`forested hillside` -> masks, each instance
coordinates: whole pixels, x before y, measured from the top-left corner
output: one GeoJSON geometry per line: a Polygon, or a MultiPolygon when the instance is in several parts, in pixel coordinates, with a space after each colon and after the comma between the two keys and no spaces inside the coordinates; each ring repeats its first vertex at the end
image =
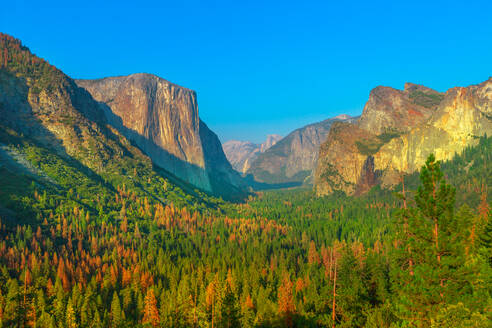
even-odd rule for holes
{"type": "Polygon", "coordinates": [[[430,158],[421,174],[405,178],[405,193],[399,185],[396,193],[376,188],[359,198],[345,196],[341,193],[317,199],[312,191],[300,189],[260,193],[241,204],[227,203],[191,189],[184,191],[155,172],[150,162],[136,153],[110,165],[103,174],[97,174],[3,126],[0,135],[2,146],[0,174],[0,327],[370,327],[457,327],[489,327],[491,318],[492,260],[492,223],[487,192],[491,187],[489,161],[492,138],[480,138],[480,144],[441,166],[430,158]]]}

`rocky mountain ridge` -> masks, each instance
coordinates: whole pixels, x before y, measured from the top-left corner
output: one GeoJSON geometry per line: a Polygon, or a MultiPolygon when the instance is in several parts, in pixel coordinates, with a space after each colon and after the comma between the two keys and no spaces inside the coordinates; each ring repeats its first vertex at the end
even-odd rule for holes
{"type": "Polygon", "coordinates": [[[248,141],[244,141],[232,140],[228,141],[223,144],[223,148],[227,158],[235,170],[239,172],[244,173],[248,170],[250,166],[252,161],[257,157],[259,153],[262,153],[274,145],[280,140],[282,139],[282,136],[274,134],[268,135],[264,143],[258,144],[248,141]]]}
{"type": "Polygon", "coordinates": [[[485,82],[467,87],[452,88],[443,94],[423,86],[407,83],[403,91],[385,87],[376,87],[371,94],[360,119],[356,124],[338,123],[334,124],[326,141],[320,148],[320,154],[315,173],[315,190],[318,195],[327,195],[338,189],[350,194],[361,194],[378,184],[388,188],[399,182],[402,174],[413,173],[419,169],[429,154],[433,152],[438,160],[449,160],[456,154],[461,152],[468,146],[476,145],[479,136],[492,134],[492,77],[485,82]]]}
{"type": "Polygon", "coordinates": [[[254,178],[256,182],[271,184],[280,184],[293,183],[300,184],[304,183],[311,174],[317,160],[318,152],[320,144],[324,142],[333,123],[338,122],[351,122],[357,120],[347,115],[337,116],[323,121],[305,126],[292,132],[263,153],[259,154],[252,162],[250,168],[245,172],[254,178]]]}

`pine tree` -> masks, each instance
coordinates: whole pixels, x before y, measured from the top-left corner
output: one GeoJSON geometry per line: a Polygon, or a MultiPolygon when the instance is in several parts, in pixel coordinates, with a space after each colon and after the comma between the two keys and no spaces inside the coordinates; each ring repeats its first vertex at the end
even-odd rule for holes
{"type": "Polygon", "coordinates": [[[154,292],[153,288],[149,288],[146,294],[144,304],[145,302],[143,321],[144,324],[149,324],[153,327],[158,327],[160,324],[160,318],[157,305],[157,301],[154,292]]]}
{"type": "Polygon", "coordinates": [[[490,266],[492,266],[492,220],[489,216],[488,221],[479,237],[480,245],[483,249],[483,252],[488,259],[490,266]]]}
{"type": "Polygon", "coordinates": [[[369,295],[367,289],[368,284],[366,280],[367,276],[364,266],[354,254],[347,246],[339,260],[338,277],[338,282],[339,286],[336,292],[338,301],[336,312],[343,315],[343,324],[355,327],[363,327],[365,323],[365,314],[368,310],[370,306],[369,301],[369,295]]]}
{"type": "Polygon", "coordinates": [[[37,314],[36,307],[33,301],[34,300],[31,300],[27,302],[27,303],[24,307],[24,308],[26,312],[26,326],[29,327],[35,327],[37,324],[37,314]]]}
{"type": "Polygon", "coordinates": [[[311,264],[319,264],[320,262],[319,255],[316,249],[316,246],[314,242],[315,241],[311,241],[308,253],[308,263],[311,264]]]}
{"type": "Polygon", "coordinates": [[[68,303],[67,301],[66,314],[65,320],[66,326],[68,328],[76,328],[78,327],[77,320],[73,304],[72,299],[73,298],[69,298],[68,303]]]}
{"type": "Polygon", "coordinates": [[[10,279],[7,283],[7,294],[5,300],[4,318],[5,326],[15,325],[23,321],[23,316],[21,304],[21,295],[17,281],[14,279],[10,279]]]}
{"type": "Polygon", "coordinates": [[[255,311],[254,313],[255,307],[253,301],[249,293],[247,293],[242,304],[241,309],[241,325],[246,328],[253,327],[253,325],[255,317],[255,311]]]}
{"type": "Polygon", "coordinates": [[[484,315],[478,312],[471,312],[463,303],[459,302],[459,303],[442,308],[436,316],[436,317],[431,320],[430,328],[454,328],[459,326],[461,328],[489,328],[491,323],[489,319],[484,315]]]}
{"type": "Polygon", "coordinates": [[[287,327],[293,327],[293,315],[295,314],[296,310],[293,297],[293,284],[290,278],[289,274],[285,273],[283,278],[282,283],[279,287],[278,292],[278,311],[280,315],[283,319],[287,327]]]}
{"type": "MultiPolygon", "coordinates": [[[[392,271],[395,296],[395,313],[403,323],[418,327],[427,327],[440,310],[448,304],[452,304],[474,289],[476,294],[487,298],[483,292],[483,286],[476,280],[489,275],[485,272],[479,273],[483,268],[478,260],[470,262],[476,264],[466,266],[467,260],[474,254],[466,254],[466,244],[468,240],[471,223],[471,215],[467,209],[460,210],[459,215],[454,214],[455,189],[447,184],[440,169],[440,165],[431,154],[422,169],[420,177],[421,184],[415,196],[416,207],[408,210],[408,227],[399,226],[401,232],[404,228],[408,230],[397,235],[396,244],[398,249],[394,253],[394,261],[392,271]],[[413,269],[408,264],[408,249],[412,249],[413,269]]],[[[474,307],[479,307],[483,303],[484,299],[476,300],[474,307]]]]}
{"type": "Polygon", "coordinates": [[[3,327],[4,317],[4,307],[5,303],[4,296],[3,298],[1,287],[0,290],[0,328],[3,327]]]}
{"type": "Polygon", "coordinates": [[[9,59],[8,52],[7,48],[4,48],[4,52],[3,59],[4,60],[3,67],[6,68],[8,67],[8,61],[9,59]]]}
{"type": "Polygon", "coordinates": [[[207,309],[208,310],[206,311],[210,313],[210,318],[211,326],[213,327],[216,321],[216,305],[218,297],[218,282],[217,277],[214,277],[214,278],[209,284],[206,289],[205,297],[205,301],[207,309]]]}
{"type": "Polygon", "coordinates": [[[238,305],[236,296],[231,288],[230,284],[226,284],[223,298],[221,306],[221,314],[220,316],[221,320],[218,325],[218,327],[229,328],[237,327],[241,327],[241,317],[240,310],[238,305]]]}
{"type": "Polygon", "coordinates": [[[61,282],[59,278],[57,278],[55,285],[56,294],[54,302],[54,312],[55,318],[57,322],[63,322],[65,317],[65,312],[66,308],[65,303],[65,296],[61,282]]]}
{"type": "Polygon", "coordinates": [[[125,313],[122,311],[119,298],[116,291],[113,294],[113,298],[111,304],[111,326],[114,328],[122,327],[121,326],[125,319],[125,313]]]}
{"type": "Polygon", "coordinates": [[[94,310],[94,315],[92,323],[92,327],[97,328],[102,328],[104,326],[102,321],[101,318],[99,311],[96,307],[94,310]]]}
{"type": "Polygon", "coordinates": [[[485,186],[486,185],[482,185],[481,201],[480,202],[478,209],[479,214],[482,220],[486,221],[490,212],[490,208],[488,203],[487,200],[487,190],[485,186]]]}
{"type": "Polygon", "coordinates": [[[42,312],[37,322],[36,327],[37,328],[45,328],[43,327],[50,328],[56,328],[56,326],[54,318],[50,314],[46,312],[42,312]]]}

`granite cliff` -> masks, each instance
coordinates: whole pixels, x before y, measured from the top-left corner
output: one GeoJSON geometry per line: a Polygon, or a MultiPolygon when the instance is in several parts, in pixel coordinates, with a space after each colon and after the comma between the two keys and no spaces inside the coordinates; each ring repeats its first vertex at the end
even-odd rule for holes
{"type": "Polygon", "coordinates": [[[232,140],[228,141],[223,144],[223,148],[227,158],[235,170],[239,172],[244,173],[248,170],[252,162],[259,154],[264,152],[275,144],[282,139],[282,136],[274,134],[272,135],[268,135],[266,141],[260,144],[256,144],[252,142],[248,141],[242,141],[232,140]]]}
{"type": "Polygon", "coordinates": [[[403,91],[385,87],[377,87],[371,93],[362,115],[358,122],[352,124],[338,123],[333,126],[327,140],[320,148],[320,153],[315,174],[315,190],[318,195],[327,195],[338,189],[350,194],[362,194],[379,183],[384,187],[390,187],[398,183],[402,174],[413,173],[421,167],[429,154],[433,153],[438,160],[449,160],[456,154],[462,152],[466,147],[477,144],[479,136],[492,134],[492,78],[480,84],[467,87],[452,88],[443,94],[422,86],[407,83],[403,91]]]}
{"type": "Polygon", "coordinates": [[[145,165],[153,163],[164,168],[163,175],[183,185],[189,183],[210,192],[230,198],[234,195],[244,195],[245,188],[241,178],[228,163],[217,136],[199,119],[195,93],[150,75],[140,74],[125,78],[108,79],[110,87],[103,91],[109,94],[95,93],[97,100],[84,88],[78,86],[76,82],[43,59],[36,56],[18,40],[8,35],[0,33],[0,49],[2,54],[0,62],[0,129],[9,130],[55,152],[72,163],[77,163],[78,167],[94,174],[114,174],[125,165],[119,163],[136,161],[145,165]],[[113,112],[110,106],[115,104],[121,112],[113,112]],[[101,100],[108,100],[108,105],[101,100]]]}
{"type": "Polygon", "coordinates": [[[246,174],[251,175],[255,181],[268,184],[303,183],[311,174],[317,160],[319,147],[322,142],[324,142],[333,123],[338,122],[350,122],[356,120],[346,115],[340,115],[340,116],[322,121],[318,123],[308,125],[292,132],[263,153],[259,154],[252,162],[246,174]]]}
{"type": "Polygon", "coordinates": [[[148,74],[134,74],[127,76],[106,78],[94,80],[76,80],[77,84],[85,89],[97,100],[109,123],[116,129],[130,140],[149,156],[156,165],[170,172],[179,178],[209,192],[217,192],[219,187],[222,191],[226,185],[234,189],[241,189],[243,185],[241,178],[233,169],[223,153],[220,142],[215,134],[199,118],[196,93],[191,90],[174,84],[154,75],[148,74]]]}

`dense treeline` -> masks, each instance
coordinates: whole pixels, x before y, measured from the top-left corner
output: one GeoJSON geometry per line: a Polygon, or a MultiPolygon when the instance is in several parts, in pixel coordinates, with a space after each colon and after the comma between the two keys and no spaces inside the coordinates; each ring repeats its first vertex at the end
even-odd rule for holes
{"type": "MultiPolygon", "coordinates": [[[[482,201],[473,209],[465,205],[455,210],[455,190],[445,182],[439,164],[430,159],[421,173],[420,189],[413,195],[408,191],[397,197],[386,191],[374,190],[367,196],[353,199],[340,195],[324,198],[314,198],[310,190],[293,190],[262,193],[243,204],[221,204],[221,210],[202,206],[189,210],[184,202],[179,205],[167,204],[139,193],[135,186],[116,185],[114,192],[107,188],[104,198],[96,193],[84,192],[86,185],[72,185],[67,193],[55,192],[36,183],[29,186],[33,194],[21,203],[32,210],[25,215],[36,215],[16,224],[9,219],[2,220],[0,231],[0,322],[5,327],[131,327],[135,326],[174,327],[325,327],[334,325],[338,327],[455,327],[457,320],[465,327],[487,327],[490,322],[491,264],[492,227],[485,185],[475,188],[482,201]]],[[[56,170],[44,170],[56,178],[56,170]]]]}

